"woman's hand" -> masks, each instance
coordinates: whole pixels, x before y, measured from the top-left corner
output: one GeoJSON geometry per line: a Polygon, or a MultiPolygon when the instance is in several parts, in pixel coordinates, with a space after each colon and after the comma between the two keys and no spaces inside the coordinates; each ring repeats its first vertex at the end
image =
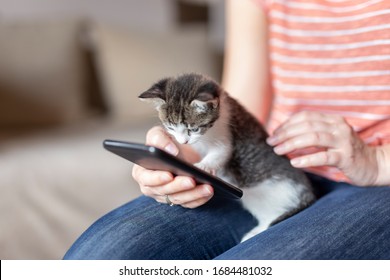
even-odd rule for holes
{"type": "Polygon", "coordinates": [[[302,151],[302,149],[315,147],[321,149],[301,156],[296,157],[291,160],[291,164],[298,168],[302,168],[320,166],[333,166],[339,168],[351,181],[354,185],[364,186],[377,185],[378,175],[379,171],[376,148],[367,146],[358,136],[349,124],[340,116],[330,115],[314,112],[304,111],[294,115],[277,129],[272,136],[267,139],[267,143],[273,146],[275,153],[282,155],[302,151]]]}
{"type": "MultiPolygon", "coordinates": [[[[187,208],[195,208],[204,204],[213,196],[213,188],[208,185],[196,185],[195,181],[190,177],[180,176],[174,177],[171,173],[164,171],[157,171],[149,170],[137,165],[134,165],[132,173],[133,177],[139,184],[143,194],[152,198],[161,203],[168,203],[169,201],[176,205],[180,205],[187,208]]],[[[180,146],[174,142],[172,140],[161,127],[154,127],[148,131],[146,139],[146,144],[160,148],[191,163],[195,163],[198,159],[198,158],[194,151],[187,146],[180,146]]]]}

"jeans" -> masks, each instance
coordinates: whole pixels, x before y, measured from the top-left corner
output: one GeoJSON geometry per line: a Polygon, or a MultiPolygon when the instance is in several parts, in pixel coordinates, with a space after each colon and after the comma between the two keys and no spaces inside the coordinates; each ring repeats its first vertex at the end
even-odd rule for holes
{"type": "Polygon", "coordinates": [[[171,207],[165,204],[160,204],[150,198],[142,196],[114,210],[101,218],[82,234],[65,255],[64,259],[241,259],[390,259],[390,187],[363,188],[334,182],[310,174],[310,178],[318,196],[318,200],[311,206],[295,215],[273,226],[245,242],[240,243],[242,236],[258,223],[253,216],[243,208],[239,201],[228,200],[215,197],[206,204],[195,209],[188,209],[177,206],[171,207]]]}

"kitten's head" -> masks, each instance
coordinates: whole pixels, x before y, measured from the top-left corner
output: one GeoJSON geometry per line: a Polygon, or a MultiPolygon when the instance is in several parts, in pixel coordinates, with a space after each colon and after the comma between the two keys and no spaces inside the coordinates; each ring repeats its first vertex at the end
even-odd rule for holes
{"type": "Polygon", "coordinates": [[[219,116],[219,105],[221,89],[217,83],[210,79],[198,74],[187,74],[174,78],[168,78],[161,80],[139,96],[140,100],[152,101],[159,113],[159,117],[166,130],[170,134],[181,144],[192,144],[199,140],[214,124],[219,116]]]}

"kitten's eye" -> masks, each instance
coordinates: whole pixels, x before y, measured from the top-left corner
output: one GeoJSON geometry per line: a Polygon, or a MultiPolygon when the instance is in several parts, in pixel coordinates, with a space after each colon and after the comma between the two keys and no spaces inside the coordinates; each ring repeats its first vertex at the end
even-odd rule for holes
{"type": "Polygon", "coordinates": [[[199,127],[197,128],[190,129],[191,132],[196,133],[200,132],[201,129],[199,127]]]}

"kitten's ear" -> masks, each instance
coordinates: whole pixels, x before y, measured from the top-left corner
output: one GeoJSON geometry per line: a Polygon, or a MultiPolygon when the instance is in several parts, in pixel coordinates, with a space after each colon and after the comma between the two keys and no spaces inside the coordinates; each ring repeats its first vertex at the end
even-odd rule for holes
{"type": "Polygon", "coordinates": [[[140,100],[153,103],[157,110],[158,109],[162,106],[162,105],[166,103],[166,96],[165,92],[166,86],[168,79],[165,79],[161,80],[155,84],[150,88],[138,96],[140,100]]]}
{"type": "Polygon", "coordinates": [[[191,106],[195,107],[195,109],[200,113],[208,111],[206,110],[210,108],[211,108],[215,109],[219,104],[219,98],[210,93],[204,92],[200,92],[196,97],[191,103],[191,106]]]}

